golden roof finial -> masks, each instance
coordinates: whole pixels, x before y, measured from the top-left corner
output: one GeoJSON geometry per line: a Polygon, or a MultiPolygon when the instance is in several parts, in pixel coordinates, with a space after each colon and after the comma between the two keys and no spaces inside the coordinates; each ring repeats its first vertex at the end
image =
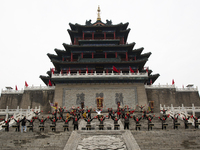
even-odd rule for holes
{"type": "Polygon", "coordinates": [[[97,17],[97,21],[101,21],[100,14],[100,6],[98,6],[97,13],[98,11],[97,17]]]}

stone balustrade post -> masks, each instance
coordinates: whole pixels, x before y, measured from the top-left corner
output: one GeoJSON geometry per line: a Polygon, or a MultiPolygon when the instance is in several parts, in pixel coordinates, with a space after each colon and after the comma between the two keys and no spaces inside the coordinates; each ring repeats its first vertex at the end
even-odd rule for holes
{"type": "Polygon", "coordinates": [[[192,113],[194,117],[195,115],[195,108],[193,103],[192,105],[192,113]]]}

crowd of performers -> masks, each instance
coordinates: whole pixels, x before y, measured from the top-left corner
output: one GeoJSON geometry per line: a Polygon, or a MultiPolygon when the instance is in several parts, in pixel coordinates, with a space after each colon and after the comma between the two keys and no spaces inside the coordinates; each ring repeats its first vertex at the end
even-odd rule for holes
{"type": "MultiPolygon", "coordinates": [[[[33,132],[34,127],[34,123],[36,120],[39,121],[39,125],[40,131],[44,131],[44,126],[45,122],[49,120],[53,124],[49,125],[52,130],[52,131],[56,131],[56,123],[59,121],[64,122],[63,126],[64,130],[65,131],[69,131],[69,123],[71,120],[74,127],[74,131],[79,129],[79,120],[82,119],[86,121],[86,128],[87,130],[91,130],[91,122],[96,118],[99,122],[99,130],[103,130],[104,128],[104,123],[105,119],[112,119],[113,121],[114,126],[114,130],[119,130],[120,126],[118,122],[120,118],[123,123],[124,123],[124,129],[129,129],[130,119],[133,119],[135,122],[135,130],[141,130],[141,122],[140,124],[141,119],[147,120],[148,130],[152,130],[154,125],[152,121],[155,117],[155,115],[153,115],[144,109],[145,106],[138,106],[141,110],[142,117],[141,115],[141,117],[134,115],[135,110],[132,109],[127,106],[124,107],[119,107],[115,112],[112,108],[108,108],[108,114],[109,115],[105,116],[100,112],[103,111],[99,109],[95,109],[91,107],[90,108],[86,107],[86,109],[82,109],[78,107],[77,108],[73,107],[69,110],[65,110],[65,106],[64,108],[61,107],[52,112],[50,118],[49,116],[45,118],[43,117],[40,118],[39,116],[41,112],[34,112],[36,116],[29,120],[24,115],[22,119],[17,118],[19,119],[12,118],[14,119],[16,123],[13,127],[16,128],[15,132],[20,131],[20,123],[21,125],[21,132],[26,132],[26,128],[28,128],[30,132],[31,131],[33,132]],[[96,116],[92,118],[91,114],[93,110],[94,111],[98,114],[96,116]],[[63,114],[65,113],[67,114],[65,118],[64,118],[63,114]],[[26,122],[29,122],[29,125],[26,127],[26,122]]],[[[162,124],[162,130],[167,128],[168,124],[166,122],[167,119],[170,118],[173,120],[173,128],[177,130],[180,123],[178,123],[178,118],[181,114],[175,114],[174,116],[170,116],[166,114],[166,110],[164,109],[160,111],[162,111],[163,115],[162,117],[158,117],[162,124]]],[[[191,116],[189,117],[184,117],[182,118],[184,122],[185,128],[186,130],[191,124],[193,124],[188,122],[189,118],[190,118],[194,119],[195,129],[198,128],[199,122],[198,124],[198,120],[200,117],[191,116]]],[[[9,131],[9,125],[10,119],[6,120],[5,121],[5,125],[1,127],[5,128],[5,131],[9,131]]]]}

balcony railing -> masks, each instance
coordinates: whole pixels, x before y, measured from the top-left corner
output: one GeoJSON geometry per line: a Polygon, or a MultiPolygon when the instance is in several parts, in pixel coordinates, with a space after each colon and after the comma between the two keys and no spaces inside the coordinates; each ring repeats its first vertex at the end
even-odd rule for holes
{"type": "Polygon", "coordinates": [[[35,86],[31,85],[33,86],[24,87],[24,90],[23,89],[21,90],[17,90],[9,89],[3,90],[2,88],[1,94],[22,94],[25,92],[23,91],[33,90],[54,90],[55,88],[55,86],[40,86],[42,85],[38,86],[35,86]]]}
{"type": "Polygon", "coordinates": [[[18,90],[9,89],[5,90],[2,90],[1,93],[4,94],[23,94],[24,92],[24,90],[18,90]]]}
{"type": "Polygon", "coordinates": [[[24,88],[24,90],[54,90],[55,88],[55,86],[43,86],[39,85],[41,86],[29,86],[24,88]]]}
{"type": "Polygon", "coordinates": [[[189,87],[183,88],[185,87],[179,88],[175,87],[175,85],[171,85],[165,84],[167,85],[163,85],[157,84],[159,85],[145,85],[145,88],[148,89],[152,89],[167,88],[174,88],[176,91],[181,92],[194,91],[198,91],[198,87],[194,88],[196,87],[189,87]]]}
{"type": "Polygon", "coordinates": [[[79,71],[76,72],[78,73],[70,73],[70,72],[67,74],[52,74],[52,78],[81,78],[79,77],[86,78],[99,78],[103,77],[101,78],[106,77],[148,77],[148,73],[147,72],[143,73],[138,73],[140,72],[136,73],[123,73],[122,71],[119,73],[113,73],[115,72],[109,73],[105,73],[105,71],[102,72],[104,73],[96,73],[96,71],[93,73],[79,73],[79,71]]]}

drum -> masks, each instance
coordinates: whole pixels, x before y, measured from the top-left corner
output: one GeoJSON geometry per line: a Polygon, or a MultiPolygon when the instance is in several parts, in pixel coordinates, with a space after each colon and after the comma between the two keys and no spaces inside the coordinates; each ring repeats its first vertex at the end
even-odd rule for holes
{"type": "Polygon", "coordinates": [[[179,126],[181,124],[179,123],[175,123],[175,126],[179,126]]]}
{"type": "Polygon", "coordinates": [[[57,126],[53,125],[50,125],[50,128],[55,128],[57,126]]]}
{"type": "Polygon", "coordinates": [[[44,125],[39,125],[39,128],[44,128],[44,125]]]}
{"type": "Polygon", "coordinates": [[[165,123],[164,125],[163,123],[163,126],[167,126],[169,125],[165,123]]]}
{"type": "Polygon", "coordinates": [[[187,123],[188,126],[191,126],[193,124],[191,123],[187,123]]]}
{"type": "Polygon", "coordinates": [[[119,124],[115,124],[114,127],[119,127],[120,125],[119,124]]]}
{"type": "Polygon", "coordinates": [[[141,124],[136,124],[136,127],[141,127],[141,124]]]}
{"type": "Polygon", "coordinates": [[[27,126],[27,128],[33,128],[33,126],[27,126]]]}
{"type": "Polygon", "coordinates": [[[198,123],[197,121],[196,125],[200,125],[199,121],[198,123]]]}
{"type": "Polygon", "coordinates": [[[150,123],[152,124],[149,124],[150,127],[154,126],[154,124],[150,123]]]}
{"type": "Polygon", "coordinates": [[[2,128],[7,128],[9,126],[7,125],[2,125],[2,128]]]}
{"type": "Polygon", "coordinates": [[[103,128],[105,126],[103,125],[99,125],[99,128],[103,128]]]}
{"type": "Polygon", "coordinates": [[[15,128],[19,128],[18,127],[17,125],[15,125],[11,127],[15,128]]]}
{"type": "Polygon", "coordinates": [[[68,128],[68,125],[63,125],[64,128],[68,128]]]}
{"type": "Polygon", "coordinates": [[[91,128],[91,125],[86,125],[86,128],[91,128]]]}

